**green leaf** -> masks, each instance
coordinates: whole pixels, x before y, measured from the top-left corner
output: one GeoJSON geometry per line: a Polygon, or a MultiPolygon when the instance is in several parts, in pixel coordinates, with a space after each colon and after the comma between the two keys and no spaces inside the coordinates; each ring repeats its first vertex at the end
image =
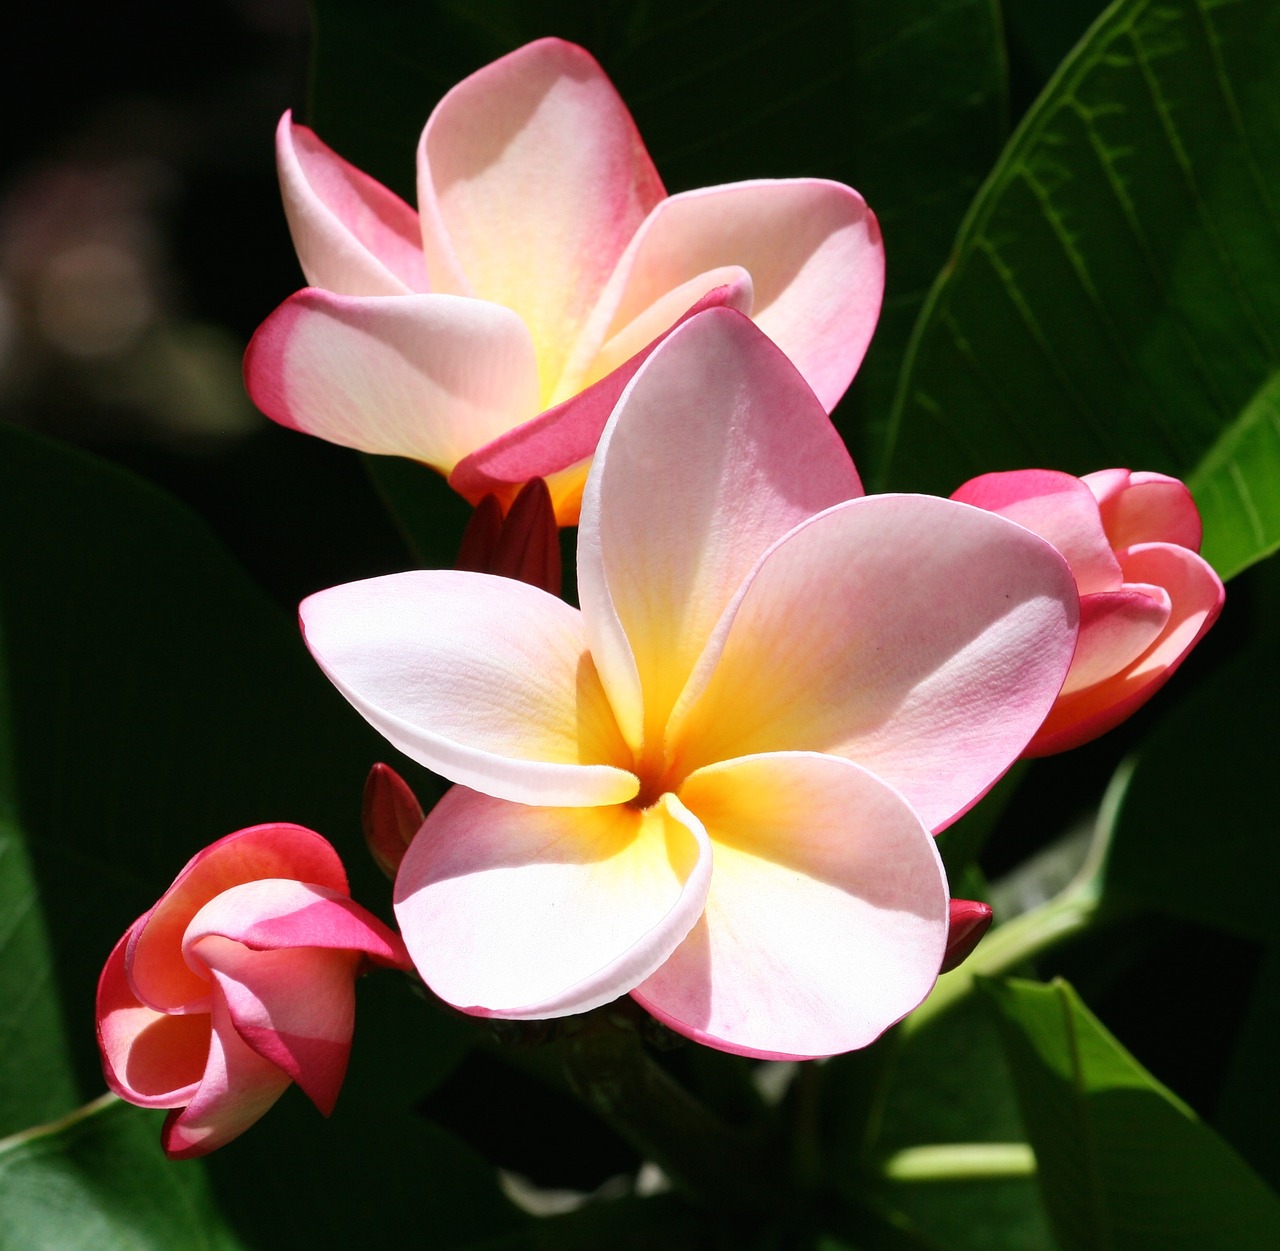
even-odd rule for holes
{"type": "MultiPolygon", "coordinates": [[[[116,938],[160,895],[191,854],[230,831],[263,821],[295,820],[331,837],[347,864],[357,900],[385,914],[391,887],[368,860],[358,828],[362,784],[369,765],[389,750],[332,689],[304,649],[296,627],[235,565],[198,520],[161,493],[93,459],[0,427],[0,631],[8,661],[0,719],[6,836],[26,842],[0,860],[0,901],[21,896],[30,913],[5,912],[30,927],[27,941],[0,944],[0,1032],[16,1049],[0,1058],[0,1105],[16,1116],[25,1099],[60,1114],[103,1089],[92,1016],[96,977],[116,938]],[[75,1060],[75,1087],[61,1057],[75,1060]]],[[[441,1244],[509,1229],[513,1218],[497,1193],[493,1172],[442,1131],[412,1114],[412,1104],[448,1073],[471,1044],[471,1027],[414,995],[406,978],[383,972],[358,985],[356,1035],[349,1078],[330,1126],[293,1090],[244,1138],[219,1152],[212,1175],[245,1228],[298,1229],[357,1243],[374,1210],[422,1226],[421,1206],[427,1203],[441,1244]],[[307,1193],[306,1213],[296,1213],[293,1195],[307,1193]]]]}
{"type": "Polygon", "coordinates": [[[1275,768],[1274,693],[1280,686],[1280,563],[1269,561],[1252,569],[1238,584],[1242,595],[1226,611],[1237,615],[1217,628],[1233,628],[1245,637],[1228,663],[1182,694],[1140,746],[1136,759],[1114,787],[1107,831],[1110,847],[1102,870],[1104,907],[1112,912],[1142,907],[1271,945],[1277,937],[1273,884],[1280,873],[1280,841],[1274,837],[1275,815],[1280,808],[1280,772],[1275,768]]]}
{"type": "Polygon", "coordinates": [[[520,44],[551,33],[582,43],[599,59],[627,102],[667,187],[673,191],[757,177],[822,176],[849,183],[865,195],[883,226],[889,260],[888,291],[877,338],[839,421],[854,439],[856,455],[878,449],[910,328],[967,205],[1006,137],[1005,76],[998,12],[993,0],[902,0],[898,4],[841,0],[710,0],[685,9],[603,0],[555,0],[535,6],[510,3],[478,5],[442,0],[406,6],[394,0],[317,0],[311,122],[330,145],[413,202],[413,155],[419,132],[433,104],[460,78],[520,44]]]}
{"type": "Polygon", "coordinates": [[[1280,1200],[1208,1126],[1149,1074],[1111,1036],[1064,981],[1049,985],[1011,981],[981,983],[999,1025],[1002,1045],[1013,1074],[1022,1114],[1038,1163],[1038,1178],[1061,1251],[1268,1251],[1280,1244],[1280,1200]]]}
{"type": "Polygon", "coordinates": [[[1273,373],[1253,396],[1238,419],[1229,426],[1202,459],[1188,482],[1200,509],[1204,525],[1203,556],[1227,579],[1280,547],[1280,372],[1273,373]]]}
{"type": "MultiPolygon", "coordinates": [[[[1016,1142],[1025,1138],[1008,1072],[1000,1061],[992,1024],[973,1002],[965,1002],[918,1031],[889,1036],[868,1053],[855,1053],[828,1061],[828,1086],[837,1100],[842,1095],[841,1071],[865,1064],[863,1057],[896,1042],[897,1054],[871,1118],[861,1114],[836,1123],[843,1132],[832,1146],[832,1162],[844,1184],[853,1188],[853,1198],[865,1184],[865,1174],[858,1168],[864,1157],[880,1160],[902,1149],[924,1144],[967,1142],[1016,1142]]],[[[1051,1251],[1043,1212],[1034,1182],[1028,1179],[982,1179],[925,1185],[880,1183],[883,1200],[906,1215],[914,1225],[950,1251],[984,1251],[993,1246],[1005,1251],[1051,1251]]],[[[828,1115],[839,1119],[839,1107],[828,1110],[828,1115]]]]}
{"type": "MultiPolygon", "coordinates": [[[[1078,473],[1115,465],[1195,476],[1280,364],[1280,9],[1268,0],[1118,0],[1096,24],[1029,113],[976,201],[916,329],[895,407],[893,456],[884,480],[891,487],[949,492],[967,476],[993,470],[1043,465],[1078,473]]],[[[1252,537],[1248,516],[1238,505],[1214,513],[1214,528],[1231,525],[1233,538],[1210,537],[1212,551],[1226,542],[1234,565],[1270,549],[1252,537]]],[[[1271,482],[1271,467],[1237,457],[1234,461],[1255,497],[1271,482]]]]}
{"type": "Polygon", "coordinates": [[[239,1251],[243,1247],[222,1219],[212,1199],[204,1170],[197,1162],[174,1167],[159,1148],[160,1114],[136,1109],[108,1095],[62,1121],[0,1141],[0,1251],[174,1251],[239,1251]]]}

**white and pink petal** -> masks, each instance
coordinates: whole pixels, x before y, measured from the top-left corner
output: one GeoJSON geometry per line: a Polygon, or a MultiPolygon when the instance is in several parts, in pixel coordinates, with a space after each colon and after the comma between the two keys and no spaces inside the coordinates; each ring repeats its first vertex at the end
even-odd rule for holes
{"type": "Polygon", "coordinates": [[[590,646],[627,740],[638,750],[645,739],[660,752],[666,719],[723,611],[764,550],[801,521],[829,505],[861,494],[861,485],[849,456],[823,409],[790,362],[745,316],[730,309],[709,309],[686,321],[662,341],[629,384],[601,440],[585,492],[579,535],[579,592],[590,646]]]}
{"type": "Polygon", "coordinates": [[[276,155],[284,209],[301,267],[310,285],[346,295],[397,295],[430,290],[417,214],[394,193],[334,153],[310,129],[293,122],[287,111],[277,127],[276,155]]]}
{"type": "Polygon", "coordinates": [[[1046,541],[995,514],[935,497],[885,495],[840,504],[795,529],[766,554],[713,636],[671,724],[679,773],[749,753],[795,750],[830,752],[862,764],[898,789],[932,829],[939,830],[974,804],[1020,754],[1055,702],[1077,642],[1078,596],[1067,564],[1046,541]]]}
{"type": "Polygon", "coordinates": [[[307,598],[299,609],[307,647],[338,689],[373,726],[405,754],[454,781],[516,802],[575,806],[626,802],[639,787],[587,646],[579,612],[541,590],[507,578],[455,571],[413,571],[330,588],[307,598]]]}
{"type": "Polygon", "coordinates": [[[361,451],[410,457],[448,473],[460,459],[538,412],[537,364],[528,331],[515,312],[498,305],[451,295],[343,296],[309,287],[286,300],[256,331],[245,356],[245,380],[251,399],[267,416],[285,426],[361,451]]]}
{"type": "Polygon", "coordinates": [[[395,883],[396,917],[418,972],[437,995],[468,1013],[509,1018],[546,1018],[587,1011],[631,990],[665,961],[689,932],[702,912],[712,871],[710,846],[701,825],[672,794],[643,809],[630,805],[562,809],[513,804],[455,786],[436,806],[406,855],[395,883]]]}
{"type": "Polygon", "coordinates": [[[679,1032],[718,1049],[767,1058],[802,1058],[832,1055],[867,1045],[924,999],[936,981],[949,930],[948,888],[934,841],[908,803],[889,786],[856,764],[831,756],[781,752],[720,763],[694,773],[681,787],[681,798],[704,825],[713,844],[715,867],[703,919],[667,962],[632,993],[645,1008],[679,1032]]]}

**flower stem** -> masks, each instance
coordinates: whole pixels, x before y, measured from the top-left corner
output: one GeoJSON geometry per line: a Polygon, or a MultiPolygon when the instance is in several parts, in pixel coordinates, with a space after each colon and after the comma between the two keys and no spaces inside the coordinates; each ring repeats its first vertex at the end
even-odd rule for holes
{"type": "Polygon", "coordinates": [[[565,1039],[564,1065],[571,1086],[605,1122],[663,1170],[679,1192],[707,1209],[744,1214],[777,1211],[785,1201],[786,1176],[775,1140],[765,1129],[745,1129],[727,1125],[696,1100],[648,1055],[637,1032],[601,1014],[582,1018],[582,1027],[565,1039]]]}

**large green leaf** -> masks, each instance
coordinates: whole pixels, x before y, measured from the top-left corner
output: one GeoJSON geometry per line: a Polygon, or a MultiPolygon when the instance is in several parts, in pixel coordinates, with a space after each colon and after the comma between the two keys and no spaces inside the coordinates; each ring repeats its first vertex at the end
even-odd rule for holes
{"type": "Polygon", "coordinates": [[[1037,1157],[1039,1181],[1061,1251],[1266,1251],[1280,1245],[1280,1200],[1222,1140],[1124,1050],[1063,981],[1048,985],[1010,981],[981,983],[998,1022],[1005,1054],[1012,1070],[1024,1122],[1037,1157]]]}
{"type": "Polygon", "coordinates": [[[407,6],[395,1],[315,0],[316,34],[311,117],[323,137],[346,156],[412,200],[414,144],[431,106],[452,84],[487,61],[535,38],[552,33],[582,43],[598,57],[628,103],[664,180],[672,191],[750,178],[809,175],[834,178],[859,188],[880,217],[889,259],[887,299],[874,345],[841,419],[859,454],[879,447],[909,330],[964,211],[1005,137],[1005,79],[997,6],[990,0],[906,0],[892,5],[842,0],[713,0],[683,9],[608,0],[478,5],[442,0],[407,6]]]}
{"type": "MultiPolygon", "coordinates": [[[[103,1088],[92,1026],[95,977],[113,943],[198,848],[235,829],[266,820],[296,820],[331,836],[343,854],[360,901],[383,911],[391,891],[367,858],[357,829],[361,789],[368,765],[387,750],[332,689],[307,656],[295,627],[241,572],[197,519],[155,489],[88,457],[0,428],[0,624],[8,661],[3,723],[10,753],[0,759],[9,847],[0,863],[0,895],[12,924],[28,926],[26,940],[0,942],[0,1028],[8,1045],[0,1066],[5,1111],[62,1113],[103,1088]],[[77,1094],[62,1056],[75,1060],[77,1094]]],[[[422,1001],[398,975],[382,973],[360,984],[353,1065],[330,1130],[294,1090],[254,1130],[217,1156],[214,1180],[244,1228],[273,1230],[277,1244],[304,1229],[351,1244],[367,1226],[374,1204],[388,1224],[423,1226],[420,1207],[428,1203],[440,1245],[510,1228],[512,1218],[497,1192],[492,1171],[443,1132],[412,1114],[412,1105],[449,1071],[470,1044],[469,1026],[422,1001]],[[304,1189],[310,1197],[300,1214],[290,1196],[304,1189]]]]}
{"type": "Polygon", "coordinates": [[[217,1210],[201,1165],[175,1166],[165,1159],[159,1145],[160,1115],[131,1107],[107,1096],[58,1123],[0,1141],[0,1251],[175,1251],[238,1251],[242,1247],[217,1210]]]}
{"type": "MultiPolygon", "coordinates": [[[[1078,473],[1117,464],[1192,477],[1230,431],[1256,423],[1249,404],[1280,363],[1280,9],[1268,0],[1118,0],[1064,65],[1019,129],[976,202],[917,328],[894,412],[894,452],[885,479],[892,487],[950,492],[966,476],[997,469],[1045,465],[1078,473]]],[[[1213,511],[1212,526],[1242,531],[1229,542],[1234,565],[1268,551],[1275,537],[1253,538],[1247,510],[1237,504],[1213,511]]],[[[1273,468],[1240,455],[1232,460],[1253,495],[1266,491],[1273,468]]],[[[1212,536],[1211,551],[1228,540],[1212,536]]]]}
{"type": "Polygon", "coordinates": [[[1202,513],[1205,535],[1203,554],[1224,577],[1230,577],[1280,546],[1280,372],[1274,373],[1263,383],[1235,422],[1228,426],[1197,466],[1189,482],[1202,513]]]}

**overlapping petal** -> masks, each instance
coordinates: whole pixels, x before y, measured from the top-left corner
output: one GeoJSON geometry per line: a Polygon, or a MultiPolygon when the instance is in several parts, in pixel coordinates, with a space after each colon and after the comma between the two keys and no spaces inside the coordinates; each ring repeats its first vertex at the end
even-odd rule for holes
{"type": "Polygon", "coordinates": [[[416,458],[447,473],[458,460],[538,411],[537,364],[527,328],[514,312],[495,304],[450,295],[344,296],[310,287],[289,298],[256,331],[245,356],[245,382],[254,403],[276,422],[358,450],[416,458]]]}
{"type": "Polygon", "coordinates": [[[287,111],[277,127],[276,154],[283,202],[293,242],[309,284],[343,295],[396,295],[429,291],[417,213],[392,192],[333,152],[308,128],[295,123],[287,111]]]}
{"type": "Polygon", "coordinates": [[[670,959],[633,993],[645,1008],[681,1033],[728,1051],[774,1058],[824,1056],[864,1046],[922,1001],[937,977],[949,927],[947,885],[935,844],[917,815],[892,788],[857,765],[832,756],[782,753],[729,761],[702,769],[684,781],[680,796],[703,823],[713,843],[715,868],[702,920],[670,959]]]}
{"type": "Polygon", "coordinates": [[[747,181],[682,193],[661,201],[642,225],[602,296],[587,343],[607,343],[643,317],[667,294],[696,276],[724,266],[739,266],[750,272],[754,290],[752,318],[796,366],[827,411],[840,399],[863,358],[878,319],[884,284],[884,251],[878,224],[860,195],[844,185],[817,179],[747,181]]]}
{"type": "Polygon", "coordinates": [[[460,461],[449,477],[450,486],[477,505],[488,492],[507,502],[513,499],[521,484],[538,477],[547,480],[556,514],[562,524],[577,524],[588,467],[606,424],[628,383],[658,344],[680,324],[708,308],[729,307],[748,314],[752,293],[748,275],[737,274],[726,284],[712,288],[650,342],[602,378],[570,398],[506,433],[460,461]]]}
{"type": "Polygon", "coordinates": [[[1070,692],[1056,704],[1028,749],[1027,755],[1039,756],[1065,750],[1089,741],[1119,724],[1149,700],[1164,684],[1219,615],[1224,599],[1224,587],[1210,566],[1194,552],[1176,544],[1154,543],[1139,545],[1118,554],[1126,582],[1160,588],[1168,597],[1169,616],[1155,640],[1136,661],[1094,685],[1070,692]]]}
{"type": "Polygon", "coordinates": [[[307,645],[325,672],[364,717],[406,754],[457,782],[516,802],[578,806],[626,802],[639,787],[587,646],[580,613],[543,591],[509,579],[452,571],[414,571],[332,588],[307,598],[300,610],[307,645]]]}
{"type": "Polygon", "coordinates": [[[260,1118],[286,1090],[291,1080],[280,1068],[254,1051],[237,1035],[226,1004],[220,993],[213,993],[210,1038],[205,1067],[199,1085],[188,1104],[167,1117],[161,1135],[162,1146],[171,1160],[201,1156],[231,1141],[260,1118]]]}
{"type": "Polygon", "coordinates": [[[330,844],[305,827],[284,823],[271,823],[234,832],[203,849],[186,864],[157,904],[132,927],[127,954],[128,974],[134,990],[150,1007],[167,1012],[207,1011],[208,982],[193,971],[183,957],[183,939],[192,917],[221,891],[255,879],[293,877],[345,895],[348,888],[344,867],[330,844]]]}
{"type": "Polygon", "coordinates": [[[1082,480],[1094,494],[1098,502],[1102,522],[1111,545],[1118,550],[1149,542],[1164,542],[1176,544],[1198,553],[1202,536],[1202,523],[1191,493],[1180,480],[1156,472],[1112,469],[1085,475],[1082,480]]]}
{"type": "Polygon", "coordinates": [[[856,760],[896,788],[932,829],[940,829],[976,802],[1017,757],[1047,713],[1068,670],[1075,644],[1078,606],[1074,583],[1063,559],[1044,540],[994,514],[930,496],[874,496],[838,505],[792,531],[765,556],[711,640],[669,731],[679,744],[678,773],[747,754],[788,750],[822,751],[856,760]]]}
{"type": "Polygon", "coordinates": [[[1062,472],[1046,470],[1025,470],[993,473],[971,479],[950,496],[954,500],[997,513],[1024,526],[1052,543],[1070,564],[1080,595],[1118,591],[1122,578],[1093,493],[1083,480],[1062,472]]]}
{"type": "Polygon", "coordinates": [[[418,191],[424,243],[435,289],[491,299],[517,311],[528,326],[538,350],[544,397],[553,395],[571,346],[611,271],[648,211],[663,197],[664,190],[625,105],[597,63],[585,50],[557,39],[544,39],[521,48],[468,77],[440,100],[423,133],[418,152],[418,191]]]}
{"type": "Polygon", "coordinates": [[[710,846],[702,826],[673,795],[644,810],[628,805],[587,808],[551,808],[513,804],[455,786],[433,811],[405,857],[396,881],[395,912],[416,967],[437,994],[469,1012],[506,1017],[550,1017],[588,1010],[624,994],[665,961],[702,914],[711,873],[710,846]]]}
{"type": "Polygon", "coordinates": [[[861,494],[861,483],[845,448],[815,397],[780,351],[743,315],[727,309],[707,311],[683,324],[662,343],[637,374],[603,436],[584,498],[578,562],[579,591],[591,651],[629,744],[639,750],[646,735],[659,752],[665,721],[725,607],[763,551],[798,523],[826,506],[861,494]],[[704,413],[707,403],[715,404],[715,420],[704,413]]]}

